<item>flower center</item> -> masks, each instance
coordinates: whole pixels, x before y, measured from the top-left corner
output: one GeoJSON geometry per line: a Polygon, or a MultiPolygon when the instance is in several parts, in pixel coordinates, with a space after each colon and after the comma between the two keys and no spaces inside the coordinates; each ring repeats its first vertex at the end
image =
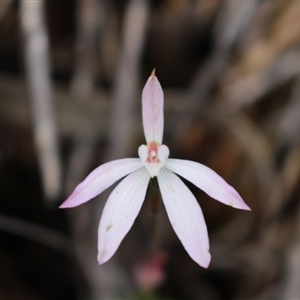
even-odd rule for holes
{"type": "Polygon", "coordinates": [[[161,145],[153,140],[146,145],[141,145],[138,150],[139,156],[141,160],[144,165],[148,170],[152,178],[158,175],[158,173],[161,167],[163,167],[169,155],[169,151],[168,147],[164,145],[161,145]]]}
{"type": "Polygon", "coordinates": [[[159,163],[158,154],[158,149],[159,145],[158,144],[154,142],[150,142],[147,146],[148,150],[148,156],[146,162],[149,163],[159,163]]]}

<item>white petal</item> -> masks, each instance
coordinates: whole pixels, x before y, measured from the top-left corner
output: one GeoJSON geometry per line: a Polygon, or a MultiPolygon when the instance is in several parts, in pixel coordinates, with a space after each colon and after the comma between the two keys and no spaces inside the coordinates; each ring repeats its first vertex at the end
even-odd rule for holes
{"type": "Polygon", "coordinates": [[[191,161],[186,160],[172,159],[168,159],[166,165],[167,168],[181,176],[189,181],[195,185],[206,193],[211,197],[225,204],[239,209],[250,210],[250,209],[243,200],[236,190],[231,186],[221,177],[215,172],[211,169],[199,163],[191,161]]]}
{"type": "Polygon", "coordinates": [[[147,188],[150,178],[148,171],[144,168],[143,168],[132,173],[119,183],[110,195],[104,208],[99,226],[98,235],[98,263],[101,264],[110,259],[117,249],[125,236],[132,226],[145,198],[147,188]]]}
{"type": "Polygon", "coordinates": [[[211,257],[209,251],[209,242],[206,224],[200,207],[195,197],[177,175],[163,167],[158,175],[158,182],[164,204],[171,223],[178,237],[191,258],[203,267],[207,268],[210,262],[211,257]]]}
{"type": "Polygon", "coordinates": [[[144,132],[147,143],[152,141],[156,141],[157,143],[162,144],[163,130],[164,123],[163,108],[164,95],[160,84],[155,75],[151,75],[148,80],[143,90],[142,97],[142,111],[144,132]]]}
{"type": "Polygon", "coordinates": [[[163,167],[168,159],[170,153],[169,148],[165,145],[161,145],[160,147],[159,145],[158,152],[158,156],[159,160],[162,165],[163,167]]]}
{"type": "Polygon", "coordinates": [[[74,207],[86,202],[101,193],[119,179],[136,170],[143,167],[140,159],[136,158],[127,158],[109,162],[102,165],[97,168],[90,173],[85,179],[85,180],[78,185],[70,196],[59,208],[67,208],[74,207]]]}
{"type": "Polygon", "coordinates": [[[138,149],[138,154],[140,158],[142,163],[145,164],[148,156],[148,149],[146,145],[141,145],[138,149]]]}

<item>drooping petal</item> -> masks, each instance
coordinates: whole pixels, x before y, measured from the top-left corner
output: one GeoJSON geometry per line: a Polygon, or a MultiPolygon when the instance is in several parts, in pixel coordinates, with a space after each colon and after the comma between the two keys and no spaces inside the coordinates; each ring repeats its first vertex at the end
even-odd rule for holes
{"type": "Polygon", "coordinates": [[[162,144],[163,130],[164,123],[163,108],[164,97],[162,88],[157,78],[153,72],[149,78],[143,90],[142,97],[142,112],[144,132],[147,144],[152,141],[156,141],[157,143],[162,144]]]}
{"type": "Polygon", "coordinates": [[[206,193],[211,197],[225,204],[233,207],[238,209],[251,210],[243,200],[236,190],[231,186],[221,177],[215,172],[211,169],[199,163],[191,161],[186,160],[172,159],[168,159],[166,165],[167,168],[181,176],[189,181],[195,185],[206,193]]]}
{"type": "Polygon", "coordinates": [[[140,159],[136,158],[127,158],[113,161],[103,164],[91,172],[85,179],[85,180],[78,185],[70,196],[59,208],[67,208],[74,207],[86,202],[101,193],[119,179],[136,170],[143,167],[140,159]]]}
{"type": "Polygon", "coordinates": [[[209,244],[207,228],[202,211],[195,197],[178,176],[172,172],[165,168],[162,168],[158,175],[158,182],[164,204],[169,218],[174,230],[191,258],[203,267],[207,268],[210,262],[211,256],[209,252],[209,244]]]}
{"type": "Polygon", "coordinates": [[[101,264],[110,259],[117,249],[125,236],[132,226],[145,198],[147,188],[150,178],[149,172],[144,168],[143,168],[128,175],[125,179],[120,182],[110,195],[104,208],[99,226],[98,235],[98,263],[101,264]]]}

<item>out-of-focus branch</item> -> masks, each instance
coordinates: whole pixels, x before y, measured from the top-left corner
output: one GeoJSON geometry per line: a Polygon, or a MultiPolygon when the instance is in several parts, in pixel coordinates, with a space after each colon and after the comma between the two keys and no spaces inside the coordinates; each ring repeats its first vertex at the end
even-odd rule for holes
{"type": "Polygon", "coordinates": [[[190,106],[195,108],[195,113],[198,111],[200,106],[207,100],[208,94],[218,78],[225,68],[228,63],[228,57],[233,46],[237,40],[245,31],[257,9],[258,1],[246,1],[242,2],[230,1],[226,1],[220,11],[215,29],[215,46],[214,51],[207,60],[204,65],[200,67],[193,80],[185,101],[186,105],[190,106]]]}
{"type": "MultiPolygon", "coordinates": [[[[291,95],[289,101],[285,106],[281,119],[276,125],[278,130],[274,130],[277,135],[277,153],[280,153],[280,158],[282,161],[282,166],[281,171],[282,175],[282,179],[284,187],[284,198],[289,199],[292,194],[297,186],[300,176],[300,149],[299,145],[300,139],[299,133],[300,127],[300,78],[299,75],[291,92],[291,95]]],[[[300,235],[300,212],[299,214],[299,237],[300,235]]]]}
{"type": "MultiPolygon", "coordinates": [[[[281,281],[281,285],[279,285],[279,294],[281,299],[298,299],[300,292],[299,280],[300,276],[300,258],[299,254],[300,248],[300,209],[298,206],[298,212],[296,220],[296,227],[290,243],[285,253],[285,257],[286,261],[285,266],[283,279],[281,281]]],[[[298,166],[299,164],[299,148],[298,150],[298,166]]]]}
{"type": "MultiPolygon", "coordinates": [[[[111,111],[110,104],[107,93],[103,90],[97,89],[93,94],[90,101],[87,104],[80,101],[73,101],[68,89],[63,86],[56,86],[54,104],[57,110],[57,118],[58,128],[61,134],[69,136],[77,136],[79,126],[83,134],[88,134],[94,131],[96,135],[106,139],[110,133],[108,131],[111,111]]],[[[28,106],[24,98],[24,94],[26,87],[24,82],[12,77],[12,78],[0,74],[0,117],[2,121],[7,122],[28,128],[30,121],[30,116],[28,106]]],[[[177,114],[191,114],[192,112],[181,105],[185,92],[180,90],[175,92],[165,88],[165,113],[167,118],[170,114],[177,119],[177,114]]],[[[135,114],[131,117],[133,123],[140,121],[140,117],[135,114]]],[[[142,134],[142,126],[137,126],[134,133],[142,134]]],[[[169,121],[166,125],[166,130],[173,130],[169,121]]]]}
{"type": "Polygon", "coordinates": [[[50,72],[48,48],[48,38],[46,33],[44,17],[44,1],[29,1],[23,0],[21,3],[21,22],[24,41],[25,58],[25,65],[27,76],[30,95],[33,123],[35,139],[45,195],[47,200],[52,200],[58,197],[61,189],[61,166],[58,151],[58,144],[54,114],[52,88],[50,78],[50,72]]]}
{"type": "Polygon", "coordinates": [[[0,4],[0,23],[3,17],[4,17],[6,13],[9,8],[10,4],[12,4],[13,1],[11,0],[7,0],[5,1],[1,1],[0,4]]]}
{"type": "MultiPolygon", "coordinates": [[[[299,102],[300,94],[300,76],[295,84],[289,101],[285,108],[281,121],[278,124],[279,129],[277,132],[281,140],[290,143],[299,143],[300,138],[299,134],[300,128],[300,100],[299,102]]],[[[299,71],[300,73],[300,68],[299,71]]]]}
{"type": "Polygon", "coordinates": [[[8,216],[0,213],[0,230],[3,231],[21,236],[35,241],[43,244],[51,248],[59,251],[68,254],[72,253],[72,246],[71,248],[72,242],[68,238],[57,232],[52,230],[30,222],[14,217],[8,216]]]}
{"type": "Polygon", "coordinates": [[[286,251],[286,261],[284,273],[285,275],[281,283],[281,287],[279,284],[279,289],[277,292],[277,296],[279,293],[281,299],[298,299],[300,292],[299,277],[300,279],[300,258],[299,254],[300,248],[299,233],[297,239],[286,251]]]}
{"type": "Polygon", "coordinates": [[[203,66],[200,66],[186,94],[184,102],[187,109],[193,111],[192,115],[187,116],[182,119],[175,132],[179,132],[176,137],[175,143],[179,143],[186,131],[186,129],[191,119],[196,116],[199,111],[199,109],[208,99],[209,93],[226,67],[229,61],[228,59],[232,49],[238,37],[240,37],[247,28],[257,8],[258,1],[248,1],[242,2],[230,1],[226,1],[220,11],[215,28],[215,43],[216,45],[212,54],[207,59],[203,66]]]}
{"type": "Polygon", "coordinates": [[[254,103],[273,90],[279,86],[289,81],[300,73],[300,52],[298,48],[293,49],[288,51],[266,68],[261,71],[253,73],[239,80],[235,81],[232,85],[228,86],[224,89],[224,95],[230,109],[239,110],[254,103]]]}
{"type": "Polygon", "coordinates": [[[110,132],[109,136],[110,144],[110,150],[107,155],[107,159],[120,157],[128,152],[132,141],[133,141],[132,130],[133,126],[132,119],[135,109],[134,105],[136,102],[136,93],[139,82],[138,78],[139,70],[139,65],[143,48],[149,12],[148,3],[147,1],[135,1],[131,0],[128,5],[125,12],[124,29],[122,35],[122,43],[120,51],[119,65],[116,74],[115,87],[113,95],[113,104],[111,117],[110,132]]]}
{"type": "Polygon", "coordinates": [[[74,75],[71,84],[71,90],[74,97],[87,100],[89,95],[92,93],[95,78],[96,68],[96,54],[97,44],[102,32],[106,15],[106,1],[85,1],[77,0],[77,28],[76,51],[76,65],[74,75]]]}
{"type": "Polygon", "coordinates": [[[44,227],[38,224],[36,224],[17,218],[0,214],[0,230],[8,233],[20,236],[24,238],[29,239],[42,244],[67,255],[70,259],[75,259],[75,254],[80,258],[78,262],[82,269],[84,274],[87,275],[87,281],[91,290],[99,292],[95,295],[105,295],[105,297],[97,298],[98,299],[107,299],[113,296],[106,290],[104,285],[99,283],[99,278],[95,281],[96,275],[100,275],[98,271],[99,267],[95,260],[95,255],[92,259],[89,249],[90,249],[89,245],[75,242],[55,231],[44,227]],[[95,276],[91,276],[92,273],[95,276]]]}

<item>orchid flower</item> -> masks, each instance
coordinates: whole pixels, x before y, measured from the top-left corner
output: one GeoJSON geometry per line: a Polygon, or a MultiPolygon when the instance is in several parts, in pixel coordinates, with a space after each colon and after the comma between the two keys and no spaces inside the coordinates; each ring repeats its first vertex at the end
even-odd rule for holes
{"type": "Polygon", "coordinates": [[[167,146],[162,144],[164,123],[163,107],[164,97],[162,89],[154,70],[148,80],[143,90],[142,97],[142,112],[144,133],[147,144],[139,147],[138,152],[139,158],[127,158],[111,161],[100,166],[94,170],[78,185],[70,196],[59,208],[68,208],[78,206],[97,196],[121,178],[125,177],[115,188],[110,195],[104,208],[98,230],[98,263],[102,264],[109,260],[116,251],[121,242],[132,226],[142,206],[150,179],[156,177],[164,205],[172,227],[186,250],[192,259],[201,266],[207,268],[210,262],[209,243],[207,228],[202,211],[195,197],[183,182],[178,175],[191,182],[214,199],[238,209],[250,210],[235,189],[229,185],[217,174],[209,168],[199,163],[187,160],[173,159],[169,158],[169,150],[167,146]]]}

